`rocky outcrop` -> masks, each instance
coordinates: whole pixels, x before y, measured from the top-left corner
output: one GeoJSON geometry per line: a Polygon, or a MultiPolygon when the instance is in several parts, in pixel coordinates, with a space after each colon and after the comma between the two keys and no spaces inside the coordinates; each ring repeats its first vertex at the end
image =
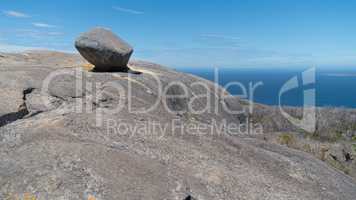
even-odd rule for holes
{"type": "Polygon", "coordinates": [[[92,64],[95,66],[95,71],[128,71],[127,64],[133,51],[133,49],[130,45],[110,31],[110,30],[102,28],[94,28],[88,32],[84,33],[79,37],[75,40],[75,46],[82,56],[92,64]]]}
{"type": "MultiPolygon", "coordinates": [[[[0,128],[0,199],[8,199],[32,195],[39,199],[153,199],[198,199],[250,199],[343,199],[347,200],[356,198],[356,185],[355,180],[308,154],[279,145],[268,143],[252,137],[211,133],[207,130],[190,130],[193,124],[238,123],[241,117],[227,113],[222,109],[224,101],[215,94],[225,92],[208,81],[188,74],[183,74],[155,64],[131,60],[130,65],[135,70],[142,72],[140,75],[117,72],[113,73],[96,73],[83,70],[79,67],[68,68],[43,62],[35,67],[28,67],[24,65],[0,65],[0,88],[13,92],[7,94],[12,100],[0,98],[2,115],[15,109],[24,102],[24,88],[32,88],[31,93],[26,92],[25,102],[29,113],[38,113],[8,123],[0,128]],[[196,103],[192,106],[199,110],[203,110],[201,106],[208,102],[211,108],[219,112],[203,111],[199,114],[190,112],[188,101],[196,99],[196,103]],[[58,70],[62,72],[46,88],[42,86],[49,75],[58,70]],[[182,95],[187,92],[184,98],[160,95],[159,87],[166,88],[170,95],[182,95]],[[187,86],[186,92],[175,86],[170,89],[171,82],[180,82],[187,86]],[[39,99],[48,99],[52,107],[44,106],[39,99]],[[104,112],[114,110],[121,101],[123,106],[119,112],[104,112]],[[197,99],[195,97],[208,91],[208,98],[197,99]],[[148,112],[133,112],[151,108],[159,99],[156,107],[148,112]],[[130,87],[132,92],[130,103],[126,100],[130,87]],[[207,89],[195,84],[200,81],[207,85],[207,89]],[[152,124],[162,125],[153,129],[152,124]],[[167,112],[166,107],[171,108],[171,112],[167,112]],[[116,85],[121,90],[114,90],[116,85]],[[182,130],[177,127],[187,127],[182,130]],[[152,127],[145,130],[145,126],[152,127]],[[78,81],[83,84],[78,86],[78,81]]],[[[240,103],[235,102],[234,109],[240,103]]]]}

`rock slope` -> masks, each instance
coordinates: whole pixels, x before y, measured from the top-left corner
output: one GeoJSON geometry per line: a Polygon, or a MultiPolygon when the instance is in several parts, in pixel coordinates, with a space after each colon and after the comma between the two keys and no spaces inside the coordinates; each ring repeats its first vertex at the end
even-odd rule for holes
{"type": "MultiPolygon", "coordinates": [[[[224,93],[221,88],[214,90],[214,85],[208,81],[188,74],[183,74],[155,64],[137,61],[130,62],[128,66],[143,73],[131,75],[124,73],[95,73],[82,70],[83,59],[76,55],[48,52],[29,52],[25,54],[2,54],[0,61],[0,89],[3,95],[0,99],[0,199],[8,199],[30,195],[39,199],[109,199],[175,199],[179,200],[190,199],[206,200],[211,199],[274,199],[343,199],[347,200],[356,198],[356,181],[308,154],[275,144],[270,144],[258,139],[233,135],[219,135],[203,132],[183,130],[175,131],[172,121],[182,126],[195,123],[206,124],[224,121],[238,123],[241,117],[227,113],[222,108],[222,100],[217,97],[216,93],[224,93]],[[210,108],[219,108],[217,112],[189,113],[187,103],[194,95],[203,93],[204,89],[192,83],[202,81],[208,85],[210,108]],[[177,80],[188,86],[188,98],[161,98],[157,91],[157,79],[164,87],[177,80]],[[150,129],[146,131],[130,128],[122,130],[118,129],[122,124],[135,126],[156,123],[166,125],[163,129],[150,129]],[[117,84],[126,93],[131,87],[131,104],[125,100],[123,93],[113,92],[109,84],[117,84]],[[157,98],[161,101],[150,112],[140,113],[131,112],[129,108],[138,111],[152,106],[157,98]],[[111,110],[123,101],[123,108],[118,112],[100,114],[105,109],[111,110]],[[50,74],[59,69],[62,75],[55,76],[49,84],[44,84],[50,74]],[[78,80],[85,80],[85,85],[77,86],[78,80]],[[168,107],[174,112],[168,112],[164,106],[168,107]],[[104,124],[98,125],[98,120],[104,124]]],[[[168,86],[167,93],[175,95],[183,93],[180,89],[168,86]]],[[[230,107],[240,107],[239,101],[227,102],[230,107]]],[[[194,105],[198,108],[206,102],[200,100],[194,105]]]]}

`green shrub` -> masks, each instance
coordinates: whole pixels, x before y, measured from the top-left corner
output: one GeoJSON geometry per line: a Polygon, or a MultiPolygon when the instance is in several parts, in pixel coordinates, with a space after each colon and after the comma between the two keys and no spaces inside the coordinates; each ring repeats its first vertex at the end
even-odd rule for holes
{"type": "Polygon", "coordinates": [[[310,145],[311,144],[305,144],[304,143],[303,148],[302,150],[308,153],[312,153],[312,149],[310,145]]]}
{"type": "Polygon", "coordinates": [[[340,162],[336,160],[332,159],[330,159],[329,158],[328,163],[331,165],[335,168],[345,173],[346,174],[350,174],[350,169],[340,162]]]}
{"type": "Polygon", "coordinates": [[[350,129],[354,131],[356,130],[356,124],[354,123],[352,124],[350,129]]]}
{"type": "Polygon", "coordinates": [[[353,151],[356,152],[356,144],[352,144],[353,151]]]}
{"type": "Polygon", "coordinates": [[[280,135],[279,134],[278,140],[281,145],[285,145],[289,147],[295,143],[295,139],[294,135],[288,133],[284,133],[280,135]]]}
{"type": "Polygon", "coordinates": [[[352,141],[356,141],[356,135],[352,137],[352,141]]]}
{"type": "Polygon", "coordinates": [[[330,139],[331,142],[336,142],[342,139],[343,137],[343,133],[341,131],[337,131],[333,134],[332,135],[330,139]]]}

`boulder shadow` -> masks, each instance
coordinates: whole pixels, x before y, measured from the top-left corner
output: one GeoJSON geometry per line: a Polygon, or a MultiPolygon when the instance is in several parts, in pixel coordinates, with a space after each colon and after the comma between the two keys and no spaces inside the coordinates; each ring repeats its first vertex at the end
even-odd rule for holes
{"type": "Polygon", "coordinates": [[[98,68],[94,67],[91,71],[91,72],[100,73],[125,73],[138,75],[142,74],[142,72],[133,70],[131,69],[127,66],[124,68],[113,67],[108,70],[98,70],[98,68]]]}

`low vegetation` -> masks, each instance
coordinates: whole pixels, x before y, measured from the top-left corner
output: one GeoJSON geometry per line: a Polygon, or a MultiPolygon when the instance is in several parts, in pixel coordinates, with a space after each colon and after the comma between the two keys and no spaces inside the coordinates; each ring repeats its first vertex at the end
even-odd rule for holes
{"type": "Polygon", "coordinates": [[[278,140],[281,145],[285,145],[289,147],[292,147],[293,144],[295,144],[295,139],[294,135],[288,133],[284,133],[280,135],[279,134],[278,140]]]}

